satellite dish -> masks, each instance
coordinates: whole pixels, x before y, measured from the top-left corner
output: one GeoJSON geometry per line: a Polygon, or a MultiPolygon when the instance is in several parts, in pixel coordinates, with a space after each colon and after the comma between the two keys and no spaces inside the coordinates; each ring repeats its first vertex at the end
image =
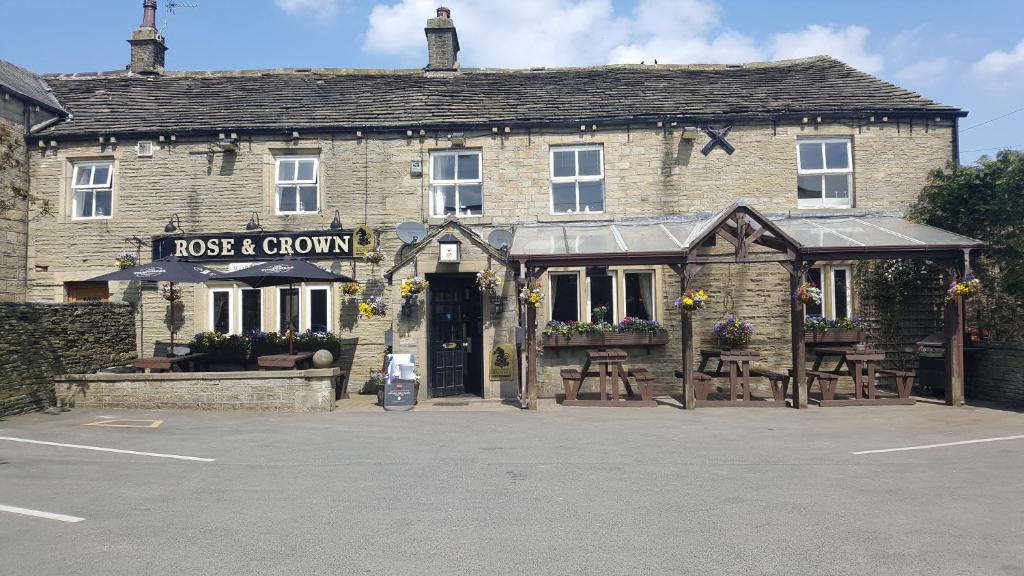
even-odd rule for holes
{"type": "Polygon", "coordinates": [[[399,238],[404,244],[409,245],[414,244],[425,238],[427,234],[427,229],[422,223],[414,221],[409,221],[399,224],[396,228],[396,233],[399,238]]]}
{"type": "Polygon", "coordinates": [[[504,229],[495,229],[487,236],[487,242],[493,247],[497,249],[502,250],[510,248],[513,238],[512,232],[504,229]]]}

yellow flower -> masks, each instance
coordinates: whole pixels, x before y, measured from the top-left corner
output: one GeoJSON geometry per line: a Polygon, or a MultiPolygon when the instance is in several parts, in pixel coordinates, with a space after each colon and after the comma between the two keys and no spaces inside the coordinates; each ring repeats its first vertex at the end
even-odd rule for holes
{"type": "Polygon", "coordinates": [[[694,304],[694,300],[688,297],[683,299],[683,301],[684,305],[688,306],[692,306],[694,304]]]}

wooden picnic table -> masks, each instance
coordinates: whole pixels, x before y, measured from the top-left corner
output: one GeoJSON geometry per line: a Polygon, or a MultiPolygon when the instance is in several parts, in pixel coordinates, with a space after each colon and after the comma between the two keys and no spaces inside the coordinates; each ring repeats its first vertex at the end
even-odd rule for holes
{"type": "Polygon", "coordinates": [[[196,353],[178,356],[159,356],[138,358],[133,362],[133,366],[137,371],[160,372],[171,372],[176,367],[186,371],[196,371],[200,365],[204,362],[207,355],[206,353],[196,353]]]}
{"type": "Polygon", "coordinates": [[[914,400],[907,394],[900,393],[899,397],[878,397],[876,393],[876,374],[879,369],[879,363],[885,360],[885,353],[866,350],[858,350],[852,347],[815,347],[814,352],[816,357],[813,368],[807,374],[808,389],[817,378],[822,394],[821,406],[865,405],[884,404],[913,404],[914,400]],[[835,399],[838,377],[847,375],[852,378],[854,385],[854,399],[835,399]],[[821,366],[827,358],[838,358],[836,365],[830,370],[821,370],[821,366]]]}
{"type": "Polygon", "coordinates": [[[628,354],[623,349],[609,348],[586,351],[586,360],[581,371],[566,370],[562,373],[565,384],[566,398],[562,405],[573,406],[657,406],[652,394],[652,386],[654,378],[646,369],[628,371],[623,364],[628,358],[628,354]],[[579,400],[578,395],[586,378],[593,376],[599,377],[600,400],[579,400]],[[626,400],[620,397],[619,385],[620,381],[626,389],[628,397],[633,398],[633,391],[629,379],[632,375],[641,393],[641,400],[626,400]],[[608,393],[608,384],[611,380],[611,397],[608,393]]]}
{"type": "Polygon", "coordinates": [[[726,400],[707,400],[711,388],[710,383],[706,380],[694,390],[699,393],[698,401],[700,405],[715,406],[785,406],[785,400],[779,401],[784,391],[781,384],[774,379],[775,374],[765,370],[751,369],[751,362],[760,359],[760,353],[745,349],[700,349],[701,360],[696,372],[711,377],[729,377],[730,398],[726,400]],[[761,401],[751,397],[751,375],[768,377],[772,384],[774,401],[761,401]],[[717,360],[717,368],[711,372],[706,368],[712,359],[717,360]]]}
{"type": "Polygon", "coordinates": [[[300,369],[312,367],[312,362],[313,352],[301,352],[293,354],[282,354],[266,355],[258,357],[258,366],[260,370],[275,369],[300,369]]]}

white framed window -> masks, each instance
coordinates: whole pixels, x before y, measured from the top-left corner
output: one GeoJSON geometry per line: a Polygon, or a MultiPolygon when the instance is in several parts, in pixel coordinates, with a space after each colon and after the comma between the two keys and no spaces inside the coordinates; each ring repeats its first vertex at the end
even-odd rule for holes
{"type": "Polygon", "coordinates": [[[623,280],[625,316],[647,320],[656,320],[655,281],[655,270],[645,271],[631,271],[625,271],[623,280]]]}
{"type": "Polygon", "coordinates": [[[549,319],[562,322],[576,322],[580,321],[579,304],[579,272],[553,272],[548,275],[550,296],[549,313],[549,319]]]}
{"type": "Polygon", "coordinates": [[[235,333],[234,322],[234,307],[233,302],[234,292],[234,288],[211,288],[209,291],[209,322],[210,330],[224,334],[230,334],[235,333]]]}
{"type": "Polygon", "coordinates": [[[848,138],[833,138],[831,139],[801,139],[797,141],[798,173],[798,208],[813,208],[834,207],[847,208],[852,206],[853,186],[852,151],[852,141],[848,138]]]}
{"type": "Polygon", "coordinates": [[[584,316],[587,322],[596,322],[597,318],[593,311],[599,307],[605,307],[607,311],[603,320],[610,323],[616,322],[619,316],[617,309],[617,273],[609,270],[606,275],[587,275],[587,307],[584,316]]]}
{"type": "Polygon", "coordinates": [[[305,290],[305,321],[307,329],[317,332],[329,332],[331,329],[331,323],[330,286],[307,286],[305,290]]]}
{"type": "Polygon", "coordinates": [[[300,328],[300,289],[297,287],[279,287],[277,291],[278,319],[278,331],[290,330],[294,332],[299,332],[300,328]]]}
{"type": "Polygon", "coordinates": [[[319,211],[319,158],[315,156],[281,156],[276,158],[275,175],[275,202],[277,214],[292,214],[315,213],[319,211]]]}
{"type": "Polygon", "coordinates": [[[552,214],[585,213],[599,213],[605,211],[604,198],[603,148],[599,145],[552,147],[550,151],[551,181],[551,203],[550,208],[552,214]]]}
{"type": "Polygon", "coordinates": [[[430,154],[430,165],[431,215],[437,217],[452,215],[462,217],[479,216],[483,214],[482,170],[481,151],[435,151],[430,154]]]}
{"type": "Polygon", "coordinates": [[[241,330],[242,334],[250,334],[257,331],[264,331],[262,290],[255,288],[243,288],[240,292],[240,310],[241,330]]]}
{"type": "Polygon", "coordinates": [[[820,267],[809,268],[807,279],[822,291],[822,302],[818,304],[807,304],[805,309],[808,316],[821,316],[831,319],[847,318],[853,316],[852,301],[852,267],[843,265],[828,265],[820,267]]]}
{"type": "Polygon", "coordinates": [[[73,164],[72,183],[72,205],[71,209],[72,219],[80,220],[91,219],[106,219],[112,217],[112,183],[113,161],[96,161],[94,162],[77,162],[73,164]]]}

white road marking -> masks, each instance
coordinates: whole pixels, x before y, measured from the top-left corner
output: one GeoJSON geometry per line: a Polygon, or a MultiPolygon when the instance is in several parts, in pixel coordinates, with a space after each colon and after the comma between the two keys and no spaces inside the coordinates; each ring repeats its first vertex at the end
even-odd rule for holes
{"type": "Polygon", "coordinates": [[[4,505],[0,505],[0,511],[43,518],[65,522],[74,523],[79,522],[84,520],[84,518],[42,511],[4,505]]]}
{"type": "Polygon", "coordinates": [[[930,449],[934,448],[965,445],[972,444],[1011,440],[1024,439],[1024,435],[1016,435],[1012,436],[989,438],[926,445],[895,448],[851,452],[852,455],[872,454],[894,452],[930,449]]]}
{"type": "Polygon", "coordinates": [[[98,451],[118,453],[166,458],[203,462],[212,462],[216,459],[169,454],[147,452],[83,445],[61,443],[35,440],[11,437],[0,436],[0,440],[5,440],[26,443],[69,448],[74,448],[98,451]]]}

